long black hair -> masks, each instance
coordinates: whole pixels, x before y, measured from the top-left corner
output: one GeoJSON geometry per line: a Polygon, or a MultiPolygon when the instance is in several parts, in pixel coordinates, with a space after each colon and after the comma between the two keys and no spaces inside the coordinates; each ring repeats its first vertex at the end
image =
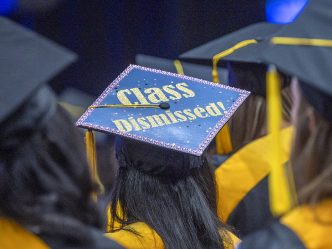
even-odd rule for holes
{"type": "Polygon", "coordinates": [[[54,103],[54,107],[41,104],[49,95],[43,92],[29,102],[24,104],[26,108],[21,108],[1,125],[0,140],[0,146],[1,150],[0,157],[0,216],[11,218],[36,233],[64,237],[80,241],[87,240],[90,232],[82,228],[86,225],[97,227],[101,226],[96,206],[91,198],[91,194],[94,190],[85,156],[82,137],[74,126],[72,120],[62,108],[54,103]],[[47,114],[52,108],[55,110],[52,114],[47,114]]]}
{"type": "MultiPolygon", "coordinates": [[[[203,156],[203,164],[199,167],[192,168],[187,175],[177,178],[161,176],[154,174],[150,174],[130,165],[127,167],[121,167],[121,162],[119,162],[120,166],[111,197],[111,215],[112,219],[111,230],[123,229],[127,229],[139,235],[139,231],[132,231],[129,225],[139,221],[144,222],[156,231],[162,239],[166,249],[204,249],[209,248],[217,249],[224,248],[223,243],[231,243],[225,227],[221,222],[216,215],[216,201],[214,176],[205,158],[203,156]],[[120,215],[117,209],[119,203],[123,214],[120,215]]],[[[180,168],[181,160],[173,161],[172,156],[167,157],[167,153],[163,155],[164,150],[158,157],[153,157],[159,153],[152,153],[152,155],[144,161],[147,155],[142,155],[139,161],[140,167],[148,168],[150,167],[142,165],[148,161],[152,164],[153,160],[160,161],[169,160],[164,164],[178,164],[180,168]]],[[[141,145],[144,151],[150,152],[156,149],[150,147],[141,145]]],[[[137,151],[140,147],[135,147],[137,151]]],[[[138,151],[139,155],[143,154],[138,151]]]]}

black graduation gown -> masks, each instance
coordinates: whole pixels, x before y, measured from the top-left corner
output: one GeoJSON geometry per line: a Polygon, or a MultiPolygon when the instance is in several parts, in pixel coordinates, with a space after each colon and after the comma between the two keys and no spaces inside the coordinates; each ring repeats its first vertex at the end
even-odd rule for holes
{"type": "Polygon", "coordinates": [[[276,222],[268,227],[246,237],[239,246],[238,249],[293,249],[327,249],[332,248],[332,218],[331,214],[332,208],[332,199],[329,199],[313,206],[303,205],[294,209],[280,219],[280,221],[276,222]]]}
{"type": "MultiPolygon", "coordinates": [[[[240,238],[262,228],[268,224],[273,222],[274,219],[270,211],[268,192],[268,178],[270,170],[270,162],[266,155],[271,147],[271,138],[268,136],[264,136],[244,146],[217,168],[215,172],[217,189],[217,207],[218,215],[222,220],[236,229],[237,234],[240,238]]],[[[287,163],[290,154],[292,131],[292,126],[282,130],[281,133],[283,143],[282,148],[282,157],[283,163],[287,163]]]]}

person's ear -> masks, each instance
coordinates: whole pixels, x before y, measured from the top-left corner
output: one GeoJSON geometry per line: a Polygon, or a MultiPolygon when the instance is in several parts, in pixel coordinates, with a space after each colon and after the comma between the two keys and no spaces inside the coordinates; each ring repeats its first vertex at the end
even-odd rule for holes
{"type": "Polygon", "coordinates": [[[314,132],[314,129],[315,131],[317,125],[316,121],[316,117],[313,109],[311,108],[309,108],[306,112],[306,114],[308,118],[308,126],[310,133],[314,132]]]}

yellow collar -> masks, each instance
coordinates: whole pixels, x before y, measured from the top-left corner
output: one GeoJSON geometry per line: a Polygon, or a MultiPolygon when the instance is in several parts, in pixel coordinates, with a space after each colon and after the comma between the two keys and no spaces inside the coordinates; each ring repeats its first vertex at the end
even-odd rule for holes
{"type": "MultiPolygon", "coordinates": [[[[226,222],[233,210],[248,193],[252,189],[265,177],[269,174],[271,167],[271,161],[266,156],[271,148],[271,144],[273,143],[271,136],[267,135],[249,143],[234,154],[215,171],[215,175],[217,188],[217,206],[218,216],[225,222],[226,222]]],[[[291,144],[291,140],[293,132],[293,127],[289,127],[282,129],[280,133],[283,141],[282,148],[282,163],[286,163],[289,159],[291,144]]]]}
{"type": "Polygon", "coordinates": [[[281,223],[289,228],[296,233],[296,234],[301,240],[305,246],[305,248],[311,249],[315,249],[332,248],[332,219],[331,215],[332,211],[332,199],[329,199],[312,206],[306,205],[302,205],[297,207],[281,218],[281,223]]]}
{"type": "MultiPolygon", "coordinates": [[[[139,233],[139,235],[137,235],[132,232],[125,230],[121,230],[114,232],[105,234],[107,237],[115,241],[125,248],[128,249],[143,249],[147,248],[152,249],[165,249],[163,242],[160,236],[150,227],[146,224],[142,222],[136,222],[128,227],[139,233]]],[[[225,249],[233,249],[240,241],[235,235],[230,232],[228,232],[229,237],[232,242],[232,245],[225,244],[225,249]]]]}
{"type": "Polygon", "coordinates": [[[0,218],[0,229],[1,233],[0,238],[0,249],[16,249],[20,248],[29,249],[51,249],[45,243],[36,236],[15,222],[9,219],[5,218],[0,218]]]}
{"type": "Polygon", "coordinates": [[[125,230],[121,230],[114,232],[105,234],[107,237],[115,241],[125,248],[130,249],[142,249],[146,248],[157,249],[164,249],[163,241],[157,233],[151,228],[146,224],[142,222],[137,222],[130,225],[129,228],[139,233],[139,236],[130,231],[125,230]]]}

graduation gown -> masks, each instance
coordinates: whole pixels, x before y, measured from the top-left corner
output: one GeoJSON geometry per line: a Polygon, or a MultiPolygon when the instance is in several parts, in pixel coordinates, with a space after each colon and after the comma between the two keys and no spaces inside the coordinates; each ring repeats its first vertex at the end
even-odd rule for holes
{"type": "MultiPolygon", "coordinates": [[[[269,151],[272,141],[268,135],[255,140],[241,148],[215,170],[217,197],[217,207],[218,215],[222,220],[236,229],[240,238],[248,234],[261,228],[267,224],[273,221],[273,217],[270,211],[268,193],[268,185],[267,180],[270,170],[270,162],[268,157],[266,156],[269,151]]],[[[283,128],[281,134],[283,143],[282,146],[282,158],[283,164],[287,162],[290,154],[291,142],[293,127],[283,128]]]]}
{"type": "MultiPolygon", "coordinates": [[[[138,235],[130,231],[125,230],[121,230],[114,232],[108,233],[105,235],[115,241],[121,245],[126,249],[165,249],[163,242],[160,236],[151,228],[146,224],[142,222],[136,222],[127,227],[128,229],[132,229],[140,234],[138,235]]],[[[226,249],[234,249],[239,242],[239,239],[233,234],[229,231],[229,235],[232,241],[233,245],[224,245],[226,249]]]]}
{"type": "Polygon", "coordinates": [[[39,237],[18,224],[12,220],[5,218],[0,218],[0,248],[3,249],[55,249],[123,249],[121,246],[103,236],[101,232],[93,228],[87,227],[88,228],[92,238],[91,243],[82,245],[77,245],[77,243],[71,242],[71,243],[63,238],[52,237],[48,236],[43,236],[39,237]]]}
{"type": "Polygon", "coordinates": [[[332,218],[331,214],[332,208],[332,199],[329,199],[313,206],[305,205],[300,206],[294,209],[280,219],[280,221],[276,222],[268,227],[245,238],[238,248],[239,249],[247,249],[251,248],[260,249],[326,249],[332,248],[332,218]]]}

